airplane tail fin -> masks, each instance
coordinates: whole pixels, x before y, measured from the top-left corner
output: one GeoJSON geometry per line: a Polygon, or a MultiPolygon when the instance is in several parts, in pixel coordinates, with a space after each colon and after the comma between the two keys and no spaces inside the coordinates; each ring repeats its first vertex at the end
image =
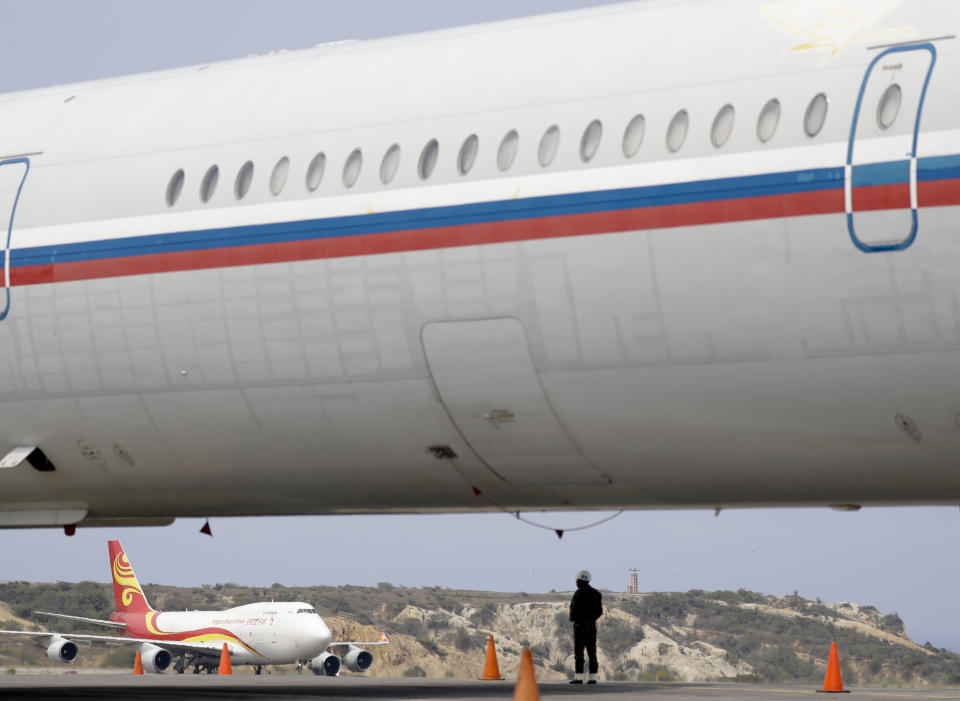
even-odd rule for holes
{"type": "Polygon", "coordinates": [[[139,583],[120,542],[116,540],[108,541],[116,609],[120,613],[144,613],[154,611],[147,602],[139,583]]]}

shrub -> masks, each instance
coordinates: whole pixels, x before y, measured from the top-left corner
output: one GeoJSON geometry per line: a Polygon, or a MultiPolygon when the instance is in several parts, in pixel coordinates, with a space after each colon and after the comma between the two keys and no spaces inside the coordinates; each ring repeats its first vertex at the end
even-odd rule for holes
{"type": "Polygon", "coordinates": [[[898,634],[903,634],[905,631],[904,623],[897,613],[892,613],[884,616],[881,620],[881,627],[885,630],[898,634]]]}
{"type": "Polygon", "coordinates": [[[127,647],[121,647],[110,652],[101,664],[101,668],[125,668],[132,669],[136,654],[135,649],[127,647]]]}
{"type": "Polygon", "coordinates": [[[549,657],[549,650],[545,644],[540,644],[536,645],[531,645],[530,648],[531,653],[535,661],[538,660],[543,660],[549,657]]]}
{"type": "Polygon", "coordinates": [[[474,642],[471,636],[464,626],[460,626],[457,630],[454,640],[454,644],[457,649],[462,651],[466,651],[474,646],[474,642]]]}
{"type": "Polygon", "coordinates": [[[598,643],[609,656],[618,656],[626,652],[645,637],[641,628],[620,619],[611,618],[607,620],[602,619],[597,628],[598,638],[598,643]]]}
{"type": "Polygon", "coordinates": [[[647,681],[668,682],[677,681],[677,679],[669,669],[659,665],[649,664],[644,671],[638,678],[642,681],[647,681]]]}
{"type": "Polygon", "coordinates": [[[418,637],[423,635],[425,631],[425,626],[419,619],[411,618],[406,618],[394,623],[394,628],[397,632],[415,637],[418,637]]]}
{"type": "Polygon", "coordinates": [[[449,621],[448,617],[441,614],[433,614],[427,619],[426,624],[427,627],[432,630],[436,630],[447,627],[449,621]]]}
{"type": "Polygon", "coordinates": [[[445,655],[434,640],[427,638],[418,638],[417,642],[428,651],[440,657],[444,657],[445,655]]]}

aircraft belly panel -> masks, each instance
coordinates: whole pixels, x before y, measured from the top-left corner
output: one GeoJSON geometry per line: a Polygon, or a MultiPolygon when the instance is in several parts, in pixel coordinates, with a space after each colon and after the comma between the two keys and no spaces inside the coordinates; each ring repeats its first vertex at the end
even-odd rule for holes
{"type": "Polygon", "coordinates": [[[507,482],[526,486],[605,483],[610,481],[577,447],[559,420],[542,387],[530,354],[524,329],[517,319],[505,318],[473,321],[430,323],[423,330],[423,344],[434,382],[451,419],[469,445],[490,469],[507,482]]]}
{"type": "Polygon", "coordinates": [[[298,264],[279,264],[24,287],[10,323],[0,327],[0,444],[42,445],[58,471],[7,470],[1,480],[10,500],[78,499],[90,505],[90,517],[433,511],[490,508],[469,489],[474,484],[504,506],[518,508],[813,503],[955,502],[960,492],[960,477],[952,467],[957,448],[955,367],[960,341],[954,314],[958,259],[954,207],[924,209],[922,238],[899,257],[866,256],[849,244],[840,214],[653,230],[298,264]],[[360,260],[373,261],[387,291],[366,297],[360,260]],[[904,438],[892,419],[906,412],[924,432],[921,443],[904,438]],[[461,473],[426,453],[436,443],[453,447],[461,473]],[[260,288],[294,274],[294,287],[260,288]],[[432,382],[416,343],[420,331],[432,382]],[[446,322],[473,314],[488,319],[446,322]]]}

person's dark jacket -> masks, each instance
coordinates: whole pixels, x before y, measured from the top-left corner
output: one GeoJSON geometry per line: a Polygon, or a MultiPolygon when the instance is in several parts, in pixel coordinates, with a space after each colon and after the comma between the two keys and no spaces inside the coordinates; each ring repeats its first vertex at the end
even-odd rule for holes
{"type": "Polygon", "coordinates": [[[573,596],[570,607],[570,620],[576,625],[594,625],[596,620],[603,614],[602,599],[602,594],[588,584],[580,585],[573,596]]]}

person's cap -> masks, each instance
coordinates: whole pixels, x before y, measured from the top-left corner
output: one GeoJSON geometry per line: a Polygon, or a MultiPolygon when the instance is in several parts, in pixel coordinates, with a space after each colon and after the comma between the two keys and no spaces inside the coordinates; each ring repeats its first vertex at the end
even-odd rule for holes
{"type": "Polygon", "coordinates": [[[585,570],[581,570],[577,576],[577,580],[580,581],[589,582],[591,579],[591,575],[589,571],[585,570]]]}

